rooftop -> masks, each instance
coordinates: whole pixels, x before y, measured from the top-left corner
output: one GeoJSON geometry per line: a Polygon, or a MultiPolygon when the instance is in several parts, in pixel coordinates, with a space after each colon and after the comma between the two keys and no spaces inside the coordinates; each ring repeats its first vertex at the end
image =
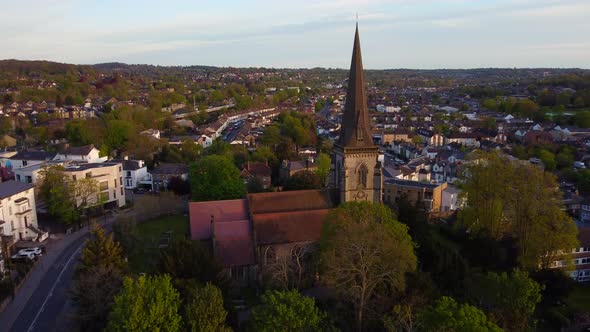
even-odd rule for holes
{"type": "Polygon", "coordinates": [[[9,181],[0,183],[0,199],[3,199],[14,195],[27,190],[34,188],[34,185],[15,181],[13,180],[9,181]]]}
{"type": "Polygon", "coordinates": [[[407,180],[395,179],[385,180],[385,184],[394,184],[392,185],[411,187],[427,189],[434,189],[440,186],[442,184],[436,184],[425,182],[407,180]]]}

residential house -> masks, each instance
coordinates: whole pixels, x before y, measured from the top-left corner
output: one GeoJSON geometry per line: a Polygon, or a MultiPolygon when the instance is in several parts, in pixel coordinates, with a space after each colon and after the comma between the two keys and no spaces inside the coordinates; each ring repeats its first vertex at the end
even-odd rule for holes
{"type": "Polygon", "coordinates": [[[16,181],[24,183],[36,184],[40,177],[40,173],[44,167],[63,165],[65,163],[62,161],[46,161],[44,162],[35,164],[13,170],[14,178],[16,181]]]}
{"type": "Polygon", "coordinates": [[[3,161],[4,166],[9,169],[14,170],[32,165],[37,164],[43,163],[47,161],[53,160],[56,155],[55,153],[43,151],[28,150],[26,151],[21,151],[14,155],[3,161]]]}
{"type": "Polygon", "coordinates": [[[36,207],[34,189],[33,185],[15,181],[0,182],[0,236],[2,236],[2,240],[7,242],[9,246],[19,240],[36,241],[43,241],[48,237],[48,233],[38,230],[36,207]]]}
{"type": "Polygon", "coordinates": [[[68,147],[63,151],[57,154],[52,160],[67,161],[81,162],[94,163],[99,163],[104,162],[109,158],[105,157],[100,157],[100,151],[91,144],[91,145],[82,146],[78,147],[68,147]]]}
{"type": "Polygon", "coordinates": [[[158,192],[161,191],[167,191],[170,181],[174,178],[178,178],[184,181],[188,180],[189,167],[185,164],[171,163],[162,163],[157,166],[150,172],[151,178],[151,185],[152,191],[158,192]]]}
{"type": "Polygon", "coordinates": [[[266,163],[262,163],[250,162],[248,161],[243,167],[240,175],[246,182],[253,178],[258,178],[261,182],[264,189],[269,189],[271,186],[271,175],[272,171],[270,167],[266,163]]]}
{"type": "Polygon", "coordinates": [[[443,146],[445,143],[445,138],[441,134],[435,133],[433,131],[425,129],[417,129],[416,134],[420,136],[427,145],[439,146],[443,146]]]}
{"type": "Polygon", "coordinates": [[[401,198],[404,197],[412,204],[422,204],[427,211],[442,211],[442,202],[443,190],[449,185],[446,183],[436,184],[425,182],[396,179],[392,179],[384,182],[384,192],[383,199],[384,203],[392,205],[398,204],[401,198]]]}
{"type": "Polygon", "coordinates": [[[315,171],[317,165],[308,159],[304,161],[299,160],[295,161],[290,161],[284,160],[281,165],[279,172],[280,181],[283,183],[290,177],[296,173],[304,170],[315,171]]]}
{"type": "Polygon", "coordinates": [[[123,168],[123,184],[126,189],[134,189],[138,187],[140,181],[145,180],[149,178],[147,167],[143,160],[130,160],[126,157],[122,160],[112,160],[112,162],[117,162],[122,164],[123,168]]]}

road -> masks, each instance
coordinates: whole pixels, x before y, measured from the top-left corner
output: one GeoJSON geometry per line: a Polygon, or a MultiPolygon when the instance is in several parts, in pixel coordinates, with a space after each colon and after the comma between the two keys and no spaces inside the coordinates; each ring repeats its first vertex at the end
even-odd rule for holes
{"type": "Polygon", "coordinates": [[[88,234],[75,241],[65,248],[59,257],[50,268],[22,311],[14,323],[10,330],[16,332],[31,331],[62,331],[71,330],[68,326],[71,322],[68,317],[69,309],[69,292],[72,282],[73,275],[76,264],[85,240],[88,236],[88,234]]]}

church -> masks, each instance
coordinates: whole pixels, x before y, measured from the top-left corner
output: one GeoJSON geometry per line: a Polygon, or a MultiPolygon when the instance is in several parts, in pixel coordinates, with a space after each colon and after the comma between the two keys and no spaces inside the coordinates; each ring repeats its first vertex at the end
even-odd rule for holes
{"type": "Polygon", "coordinates": [[[300,263],[310,257],[320,239],[323,222],[332,209],[345,202],[357,201],[382,202],[382,184],[381,165],[378,159],[378,149],[373,143],[367,106],[358,24],[356,29],[345,105],[339,139],[335,143],[331,156],[332,160],[330,184],[327,189],[248,194],[244,199],[189,203],[191,239],[209,242],[215,255],[237,286],[261,282],[264,276],[278,271],[278,275],[285,276],[284,270],[292,266],[302,267],[300,263]],[[291,265],[293,259],[301,260],[291,265]]]}
{"type": "Polygon", "coordinates": [[[332,156],[332,183],[334,188],[338,188],[340,202],[361,201],[381,202],[382,196],[382,184],[381,165],[378,159],[379,152],[372,139],[367,104],[359,34],[357,25],[355,36],[344,111],[339,139],[334,145],[332,156]]]}

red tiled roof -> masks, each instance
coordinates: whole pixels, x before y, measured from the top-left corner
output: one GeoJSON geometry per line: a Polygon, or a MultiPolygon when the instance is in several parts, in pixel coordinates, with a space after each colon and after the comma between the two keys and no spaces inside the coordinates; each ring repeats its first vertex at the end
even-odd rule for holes
{"type": "Polygon", "coordinates": [[[246,199],[239,199],[235,200],[212,201],[202,202],[190,202],[189,204],[191,239],[194,240],[202,240],[211,238],[211,228],[210,230],[211,216],[213,215],[215,222],[222,222],[248,220],[248,211],[246,199]]]}
{"type": "Polygon", "coordinates": [[[240,266],[251,265],[255,264],[254,248],[251,230],[251,224],[249,220],[238,220],[240,221],[218,222],[214,222],[215,248],[215,255],[220,261],[224,267],[240,266]]]}
{"type": "Polygon", "coordinates": [[[331,209],[322,209],[318,210],[312,210],[292,212],[270,213],[253,216],[253,226],[256,239],[257,245],[264,245],[282,243],[304,242],[311,241],[318,241],[320,238],[323,222],[331,209]]]}
{"type": "Polygon", "coordinates": [[[245,166],[243,170],[246,171],[249,175],[254,176],[263,177],[267,176],[271,176],[271,168],[267,165],[263,163],[252,163],[248,162],[245,166]]]}
{"type": "Polygon", "coordinates": [[[329,191],[325,190],[300,190],[298,191],[275,192],[269,193],[263,193],[249,194],[247,199],[249,203],[250,213],[253,215],[264,213],[276,213],[281,212],[326,209],[331,208],[335,206],[335,202],[332,198],[329,191]]]}

